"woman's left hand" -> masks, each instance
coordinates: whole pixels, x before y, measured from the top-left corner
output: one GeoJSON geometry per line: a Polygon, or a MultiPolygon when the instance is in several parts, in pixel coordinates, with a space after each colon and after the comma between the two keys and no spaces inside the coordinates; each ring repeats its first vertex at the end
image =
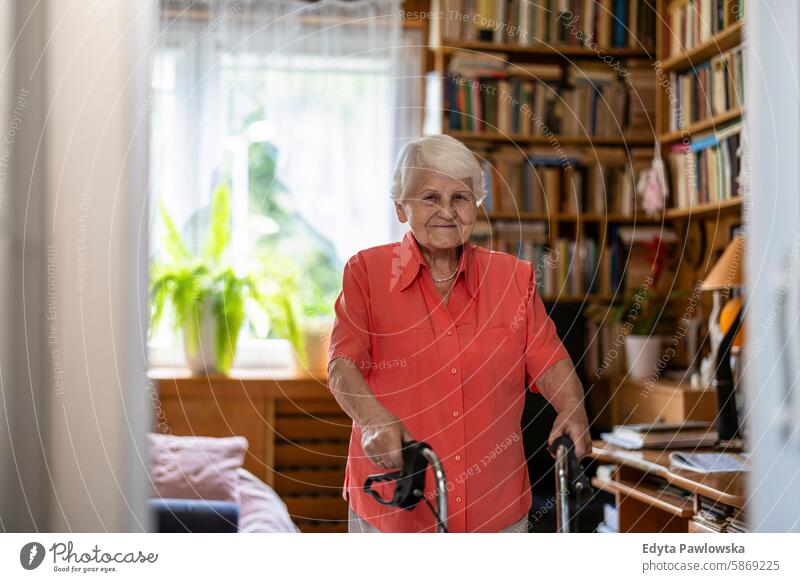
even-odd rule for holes
{"type": "Polygon", "coordinates": [[[584,411],[581,409],[575,411],[559,413],[554,422],[548,441],[550,447],[558,437],[564,435],[568,436],[574,442],[576,458],[580,459],[588,455],[591,451],[592,446],[589,431],[588,420],[584,411]]]}

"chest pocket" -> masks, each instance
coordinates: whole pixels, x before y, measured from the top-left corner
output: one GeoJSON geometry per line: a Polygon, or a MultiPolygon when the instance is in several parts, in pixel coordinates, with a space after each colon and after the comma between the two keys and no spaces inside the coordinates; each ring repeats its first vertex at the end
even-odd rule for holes
{"type": "Polygon", "coordinates": [[[479,329],[470,334],[462,335],[463,357],[468,365],[468,374],[465,380],[465,405],[469,407],[478,407],[490,411],[494,418],[502,415],[519,403],[519,399],[524,396],[524,341],[519,333],[508,326],[479,329]]]}

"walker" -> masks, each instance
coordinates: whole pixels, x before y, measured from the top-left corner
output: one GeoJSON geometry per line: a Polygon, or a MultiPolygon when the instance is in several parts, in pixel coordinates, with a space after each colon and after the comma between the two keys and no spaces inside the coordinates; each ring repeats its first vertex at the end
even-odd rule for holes
{"type": "Polygon", "coordinates": [[[548,450],[555,458],[556,502],[557,533],[570,533],[574,524],[572,522],[573,516],[587,502],[591,492],[591,485],[574,453],[574,444],[568,436],[559,436],[548,450]]]}
{"type": "MultiPolygon", "coordinates": [[[[363,490],[383,505],[403,508],[410,511],[422,500],[426,503],[436,517],[437,533],[447,533],[447,502],[445,473],[439,458],[428,444],[418,441],[407,441],[403,448],[403,467],[400,471],[368,475],[363,490]],[[435,482],[436,509],[424,495],[426,475],[428,464],[432,466],[435,482]],[[384,499],[371,487],[374,482],[395,481],[395,488],[391,499],[384,499]]],[[[591,486],[574,453],[574,444],[568,436],[558,437],[548,451],[555,456],[557,532],[562,533],[570,533],[572,525],[571,518],[585,503],[591,491],[591,486]]]]}
{"type": "Polygon", "coordinates": [[[418,441],[409,441],[404,444],[403,451],[403,467],[401,471],[369,475],[366,480],[364,486],[365,491],[383,505],[400,507],[406,510],[412,510],[423,499],[433,513],[437,524],[437,533],[447,533],[447,509],[446,480],[444,470],[439,458],[428,444],[418,441]],[[435,481],[436,509],[424,495],[426,474],[429,463],[432,467],[435,481]],[[372,482],[395,481],[396,485],[391,499],[383,499],[375,490],[371,489],[372,482]]]}

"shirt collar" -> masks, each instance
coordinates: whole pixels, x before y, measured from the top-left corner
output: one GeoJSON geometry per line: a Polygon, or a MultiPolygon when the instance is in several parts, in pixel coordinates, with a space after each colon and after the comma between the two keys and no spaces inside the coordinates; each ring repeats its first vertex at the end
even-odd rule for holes
{"type": "MultiPolygon", "coordinates": [[[[402,292],[417,278],[420,270],[428,268],[418,244],[411,231],[407,231],[399,246],[399,257],[395,258],[396,262],[392,269],[394,275],[399,269],[399,287],[402,292]]],[[[456,279],[463,274],[468,292],[473,298],[477,299],[478,283],[478,275],[475,263],[473,245],[467,241],[463,246],[460,264],[456,275],[456,279]]]]}

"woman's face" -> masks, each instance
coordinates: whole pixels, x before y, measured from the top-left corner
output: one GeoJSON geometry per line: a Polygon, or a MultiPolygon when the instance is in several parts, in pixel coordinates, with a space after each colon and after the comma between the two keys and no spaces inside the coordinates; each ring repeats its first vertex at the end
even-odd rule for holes
{"type": "Polygon", "coordinates": [[[433,170],[423,170],[411,192],[400,202],[396,203],[397,216],[401,223],[408,222],[412,232],[419,244],[433,251],[449,250],[457,247],[468,240],[474,227],[477,216],[476,198],[472,191],[472,179],[455,179],[433,170]]]}

